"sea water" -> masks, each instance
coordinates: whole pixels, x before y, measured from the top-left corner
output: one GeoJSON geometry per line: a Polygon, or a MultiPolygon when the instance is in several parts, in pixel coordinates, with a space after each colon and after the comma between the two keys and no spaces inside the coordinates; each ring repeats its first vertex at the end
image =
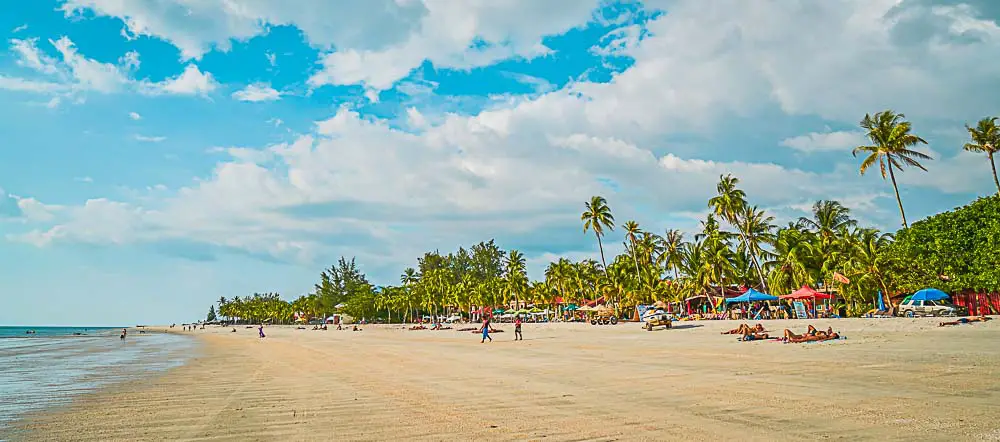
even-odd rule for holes
{"type": "Polygon", "coordinates": [[[0,438],[12,422],[27,413],[67,403],[75,396],[110,384],[148,375],[181,365],[192,352],[195,342],[189,337],[157,333],[139,333],[131,328],[125,341],[119,339],[121,328],[43,327],[0,327],[0,438]],[[33,330],[34,334],[27,334],[27,330],[33,330]]]}

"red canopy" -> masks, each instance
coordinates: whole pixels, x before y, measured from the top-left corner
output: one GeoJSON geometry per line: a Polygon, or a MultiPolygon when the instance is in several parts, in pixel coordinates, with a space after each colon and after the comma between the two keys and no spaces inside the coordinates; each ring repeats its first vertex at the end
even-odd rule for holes
{"type": "Polygon", "coordinates": [[[811,288],[807,285],[803,285],[801,288],[790,294],[781,296],[778,298],[785,299],[832,299],[834,295],[819,292],[811,288]]]}

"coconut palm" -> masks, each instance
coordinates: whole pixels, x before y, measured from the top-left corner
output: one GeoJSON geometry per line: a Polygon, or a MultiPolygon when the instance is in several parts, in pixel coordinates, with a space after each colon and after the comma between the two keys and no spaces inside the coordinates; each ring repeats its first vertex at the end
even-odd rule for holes
{"type": "MultiPolygon", "coordinates": [[[[737,187],[739,179],[729,174],[720,177],[720,181],[717,185],[717,195],[708,201],[708,206],[712,208],[714,213],[736,228],[744,249],[755,249],[748,244],[748,232],[743,228],[749,226],[748,222],[741,222],[741,216],[748,214],[746,196],[745,192],[737,187]]],[[[756,255],[750,253],[750,258],[759,278],[762,290],[766,290],[765,276],[756,255]]]]}
{"type": "Polygon", "coordinates": [[[667,270],[673,270],[674,279],[678,279],[678,273],[681,260],[681,249],[684,243],[683,239],[684,235],[681,231],[674,229],[667,229],[663,238],[664,244],[663,261],[667,270]]]}
{"type": "Polygon", "coordinates": [[[904,228],[908,227],[904,211],[894,173],[894,169],[902,171],[904,164],[926,171],[925,167],[916,160],[932,160],[930,156],[910,148],[918,144],[928,144],[925,140],[918,136],[911,133],[912,127],[910,122],[904,120],[905,116],[900,113],[896,113],[891,110],[886,110],[872,115],[866,114],[859,126],[867,131],[866,135],[872,144],[855,147],[852,153],[856,158],[860,152],[866,154],[859,168],[860,174],[864,175],[872,166],[878,163],[883,180],[888,176],[892,183],[894,189],[904,228]]]}
{"type": "Polygon", "coordinates": [[[972,152],[987,154],[992,170],[994,181],[1000,195],[1000,181],[998,177],[994,157],[996,153],[1000,152],[1000,128],[997,124],[998,117],[988,117],[980,120],[975,128],[966,125],[966,128],[969,133],[971,138],[971,142],[964,145],[964,150],[972,152]]]}
{"type": "Polygon", "coordinates": [[[585,210],[581,215],[581,220],[584,224],[584,234],[589,230],[593,230],[598,241],[602,265],[606,271],[607,266],[606,262],[601,239],[606,229],[614,231],[614,218],[605,198],[598,196],[593,196],[589,202],[585,203],[585,210]]]}
{"type": "Polygon", "coordinates": [[[758,258],[766,255],[767,253],[762,246],[773,243],[774,218],[755,206],[744,206],[742,215],[737,217],[737,229],[742,232],[743,240],[741,247],[745,252],[758,277],[762,290],[767,290],[763,269],[758,258]]]}
{"type": "Polygon", "coordinates": [[[635,264],[635,267],[637,278],[639,273],[639,267],[636,251],[637,236],[642,233],[641,229],[636,221],[631,220],[622,225],[622,227],[625,231],[628,242],[628,249],[629,249],[635,264]]]}

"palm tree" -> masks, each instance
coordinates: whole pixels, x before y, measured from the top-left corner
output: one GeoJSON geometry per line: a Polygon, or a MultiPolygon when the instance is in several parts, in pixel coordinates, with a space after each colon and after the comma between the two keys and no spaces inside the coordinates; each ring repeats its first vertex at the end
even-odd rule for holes
{"type": "Polygon", "coordinates": [[[673,269],[674,279],[678,279],[678,272],[681,260],[681,249],[684,243],[683,239],[684,233],[675,229],[667,229],[664,238],[664,248],[663,259],[667,270],[673,269]]]}
{"type": "Polygon", "coordinates": [[[756,271],[762,290],[766,291],[767,287],[762,267],[758,260],[759,256],[765,256],[767,252],[763,249],[762,245],[772,244],[774,239],[773,230],[774,230],[773,217],[766,214],[765,210],[760,210],[755,206],[745,206],[742,215],[738,217],[737,226],[743,236],[743,242],[742,247],[750,259],[752,265],[756,271]]]}
{"type": "MultiPolygon", "coordinates": [[[[748,244],[748,232],[744,229],[748,224],[741,221],[741,216],[750,212],[746,210],[747,204],[745,192],[737,187],[739,179],[729,174],[720,177],[720,181],[717,185],[717,195],[708,201],[708,206],[712,208],[714,213],[736,228],[744,248],[750,250],[755,249],[748,244]]],[[[762,290],[767,290],[763,271],[755,255],[750,255],[752,263],[756,270],[760,281],[762,290]]]]}
{"type": "Polygon", "coordinates": [[[514,296],[516,309],[521,309],[521,295],[525,294],[528,284],[526,272],[526,264],[524,256],[521,252],[515,249],[510,251],[505,262],[505,271],[506,269],[505,281],[508,293],[514,296]]]}
{"type": "Polygon", "coordinates": [[[631,253],[635,264],[636,275],[638,278],[639,272],[638,259],[636,255],[636,249],[637,235],[642,233],[637,222],[631,220],[622,225],[622,227],[625,231],[629,242],[629,249],[631,249],[631,253]]]}
{"type": "Polygon", "coordinates": [[[859,125],[867,131],[867,136],[873,144],[854,148],[852,153],[855,157],[860,153],[867,154],[860,166],[859,170],[862,175],[877,162],[879,164],[882,177],[886,178],[888,168],[888,176],[891,180],[901,215],[904,229],[908,227],[893,169],[903,171],[903,163],[926,171],[926,168],[916,160],[932,160],[930,156],[909,148],[918,144],[928,144],[925,140],[918,136],[911,133],[912,128],[910,123],[904,120],[905,115],[896,113],[891,110],[876,113],[873,117],[867,113],[859,125]]]}
{"type": "Polygon", "coordinates": [[[964,144],[964,150],[979,153],[986,153],[990,161],[994,180],[1000,195],[1000,181],[998,177],[994,158],[994,154],[1000,152],[1000,128],[997,124],[998,117],[988,117],[980,120],[975,128],[966,125],[966,128],[970,135],[972,142],[964,144]]]}
{"type": "Polygon", "coordinates": [[[581,215],[581,220],[584,224],[584,234],[589,230],[593,230],[598,241],[601,257],[602,264],[607,274],[607,266],[603,250],[601,238],[604,234],[604,228],[614,231],[614,218],[604,197],[598,196],[593,196],[590,202],[585,203],[585,210],[581,215]]]}

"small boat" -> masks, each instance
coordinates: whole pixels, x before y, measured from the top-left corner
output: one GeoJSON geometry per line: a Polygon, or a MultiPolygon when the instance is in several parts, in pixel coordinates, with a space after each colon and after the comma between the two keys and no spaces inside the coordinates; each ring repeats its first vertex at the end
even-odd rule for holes
{"type": "Polygon", "coordinates": [[[35,331],[33,330],[28,330],[24,333],[29,334],[35,334],[35,331]]]}

